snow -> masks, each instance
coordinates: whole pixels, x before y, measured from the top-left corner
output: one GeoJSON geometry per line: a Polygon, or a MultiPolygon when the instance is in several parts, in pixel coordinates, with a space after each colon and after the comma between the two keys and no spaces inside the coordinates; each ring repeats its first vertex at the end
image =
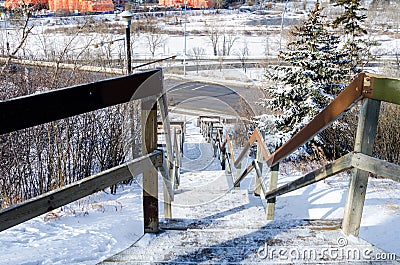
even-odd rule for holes
{"type": "MultiPolygon", "coordinates": [[[[394,192],[400,188],[400,183],[388,180],[370,178],[367,191],[360,232],[359,236],[382,249],[391,253],[400,254],[400,246],[398,236],[400,230],[398,226],[400,222],[400,195],[394,192]]],[[[328,179],[281,196],[277,199],[276,210],[276,219],[299,219],[303,218],[320,219],[330,219],[343,218],[344,206],[346,201],[349,176],[348,174],[340,174],[328,179]]],[[[281,176],[278,185],[285,183],[301,176],[299,173],[289,173],[291,174],[281,176]]]]}
{"type": "MultiPolygon", "coordinates": [[[[141,238],[140,244],[148,244],[154,236],[148,234],[143,237],[142,197],[140,184],[134,183],[133,185],[120,187],[115,195],[100,192],[64,207],[62,211],[56,210],[51,214],[46,214],[4,231],[0,232],[0,264],[8,265],[59,264],[95,264],[127,248],[141,238]]],[[[387,251],[400,255],[399,235],[400,231],[400,184],[392,181],[372,178],[369,183],[360,233],[360,237],[387,251]]],[[[302,219],[306,218],[317,219],[342,218],[347,194],[349,175],[345,173],[279,197],[276,206],[276,219],[281,220],[302,219]]],[[[256,32],[249,36],[241,35],[234,48],[231,57],[238,58],[238,54],[245,44],[249,47],[249,56],[277,55],[279,46],[279,34],[265,35],[270,31],[278,32],[281,27],[274,25],[263,27],[250,24],[260,18],[256,15],[244,13],[238,14],[227,14],[223,21],[218,21],[219,26],[245,32],[256,32]]],[[[220,169],[210,150],[199,132],[199,128],[195,126],[194,117],[189,117],[185,150],[188,154],[183,159],[183,169],[188,179],[182,179],[183,183],[188,180],[196,181],[199,186],[209,183],[202,183],[202,176],[190,172],[206,169],[205,175],[220,169]]],[[[249,69],[245,75],[242,70],[234,69],[230,70],[224,69],[220,72],[211,70],[202,72],[195,78],[208,77],[212,74],[216,79],[227,78],[236,84],[247,83],[254,79],[260,80],[263,76],[263,69],[249,69]]],[[[46,47],[49,51],[53,48],[45,46],[51,42],[55,50],[63,48],[72,38],[55,34],[42,39],[38,38],[29,39],[27,45],[36,56],[43,56],[46,47]],[[54,43],[61,44],[54,47],[54,43]]],[[[166,44],[157,50],[156,56],[183,54],[184,47],[183,26],[179,25],[174,27],[168,24],[168,28],[182,31],[182,35],[169,36],[166,44]]],[[[393,55],[400,43],[396,37],[379,35],[375,38],[381,45],[373,49],[375,53],[393,55]]],[[[92,34],[90,39],[77,37],[70,44],[80,52],[83,43],[90,49],[93,44],[101,41],[123,37],[123,35],[106,36],[98,34],[92,34]]],[[[206,48],[206,56],[212,56],[212,49],[206,36],[199,36],[189,33],[187,40],[187,51],[198,46],[206,48]]],[[[190,16],[187,26],[189,32],[204,30],[204,24],[216,20],[218,16],[190,16]]],[[[299,169],[283,163],[279,181],[280,185],[293,180],[302,175],[299,169]]],[[[143,36],[134,43],[133,52],[134,57],[150,57],[143,36]]],[[[253,190],[254,172],[242,182],[241,189],[253,190]]],[[[124,47],[122,42],[112,48],[115,56],[124,47]]],[[[185,208],[180,214],[194,214],[197,208],[185,208]]],[[[37,34],[53,26],[45,25],[34,28],[37,34]]],[[[286,18],[298,19],[303,16],[287,13],[286,18]]],[[[247,224],[245,215],[243,217],[243,226],[247,224]]],[[[194,73],[188,73],[189,78],[195,77],[194,73]]],[[[115,16],[108,16],[111,21],[115,16]]],[[[269,169],[264,168],[265,175],[269,169]]],[[[283,39],[282,47],[287,40],[283,39]]],[[[244,161],[242,168],[246,166],[244,161]]]]}
{"type": "Polygon", "coordinates": [[[53,215],[46,214],[9,229],[0,233],[0,249],[1,257],[0,264],[22,264],[26,265],[35,264],[94,264],[128,247],[143,235],[143,226],[141,205],[142,199],[140,186],[135,185],[118,188],[118,195],[111,195],[101,192],[85,198],[79,201],[63,207],[63,211],[56,210],[53,215]]]}
{"type": "MultiPolygon", "coordinates": [[[[117,195],[111,195],[104,192],[100,192],[64,207],[62,212],[55,211],[56,218],[46,215],[41,216],[0,233],[0,249],[1,257],[0,264],[22,264],[26,265],[35,264],[95,264],[125,249],[141,238],[143,234],[142,213],[142,200],[140,184],[135,183],[131,186],[124,186],[118,189],[117,195]]],[[[400,254],[400,245],[397,237],[400,232],[400,193],[394,192],[400,188],[400,184],[389,180],[371,179],[368,186],[360,236],[364,239],[391,253],[400,254]]],[[[279,197],[276,206],[276,220],[310,219],[329,219],[342,218],[347,192],[348,174],[341,174],[323,182],[319,182],[279,197]]],[[[187,120],[187,134],[185,149],[189,153],[183,160],[185,173],[182,185],[189,181],[199,187],[213,184],[202,182],[202,175],[193,171],[205,169],[204,174],[215,174],[220,170],[218,162],[212,156],[212,150],[204,148],[206,144],[197,127],[195,117],[185,116],[187,120]]],[[[299,177],[303,174],[290,164],[282,164],[278,186],[299,177]]],[[[196,213],[197,207],[183,207],[176,216],[195,216],[202,213],[196,213]]],[[[242,191],[253,189],[253,173],[244,180],[241,186],[242,191]]],[[[139,244],[148,244],[154,236],[146,234],[139,244]]],[[[249,222],[248,217],[239,215],[244,226],[249,222]]],[[[251,207],[255,205],[256,200],[242,201],[251,207]]],[[[247,164],[252,160],[247,156],[247,164]]],[[[268,174],[268,169],[264,167],[264,172],[268,174]]],[[[244,197],[239,192],[238,199],[244,197]]],[[[226,206],[231,202],[227,201],[226,206]]]]}

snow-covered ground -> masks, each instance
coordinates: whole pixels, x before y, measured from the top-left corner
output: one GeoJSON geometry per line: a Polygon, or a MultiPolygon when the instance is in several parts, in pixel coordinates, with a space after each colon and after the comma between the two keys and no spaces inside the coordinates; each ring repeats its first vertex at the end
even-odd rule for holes
{"type": "MultiPolygon", "coordinates": [[[[142,222],[142,200],[140,184],[118,188],[117,195],[109,195],[103,191],[66,206],[60,211],[41,216],[0,233],[0,263],[5,265],[18,264],[30,265],[37,264],[95,264],[130,246],[143,235],[142,222]]],[[[360,236],[388,252],[400,255],[400,247],[398,235],[400,231],[400,196],[399,192],[400,184],[387,180],[371,179],[368,186],[360,236]]],[[[329,179],[325,182],[320,182],[282,196],[277,199],[276,210],[276,218],[282,220],[309,218],[319,219],[342,218],[347,191],[348,175],[343,174],[329,179]]],[[[203,150],[204,142],[195,121],[186,115],[188,136],[185,148],[187,156],[183,161],[183,167],[186,177],[191,177],[191,171],[205,169],[204,175],[213,170],[220,170],[219,166],[212,156],[211,150],[203,150]]],[[[282,166],[279,184],[283,184],[302,175],[290,165],[286,164],[282,166]]],[[[253,178],[249,175],[242,185],[242,189],[253,190],[253,178]]],[[[196,211],[196,207],[186,207],[184,211],[196,211]]],[[[194,173],[192,177],[201,180],[201,176],[194,173]]]]}
{"type": "MultiPolygon", "coordinates": [[[[400,255],[400,241],[398,235],[400,231],[399,225],[400,221],[400,195],[398,191],[400,188],[400,184],[395,181],[370,178],[367,191],[360,232],[359,236],[382,249],[386,251],[400,255]]],[[[325,182],[320,182],[287,194],[277,198],[276,218],[285,220],[295,218],[330,219],[343,218],[344,206],[346,201],[349,176],[345,173],[344,175],[331,177],[325,182]]],[[[292,172],[281,176],[278,185],[294,179],[301,174],[292,172]]]]}
{"type": "MultiPolygon", "coordinates": [[[[56,211],[36,218],[0,233],[0,264],[22,264],[26,265],[41,264],[94,264],[128,247],[143,235],[141,187],[138,183],[118,189],[117,196],[101,192],[64,207],[62,211],[56,211]]],[[[280,44],[279,25],[261,26],[254,23],[260,19],[259,14],[242,13],[220,16],[188,16],[187,52],[196,47],[205,47],[205,56],[212,56],[213,52],[207,36],[194,34],[194,32],[204,30],[206,26],[215,23],[222,29],[231,29],[240,33],[232,51],[232,58],[239,58],[240,53],[247,47],[250,56],[276,55],[280,44]]],[[[365,205],[360,236],[370,242],[387,251],[400,255],[400,201],[399,184],[389,180],[370,179],[365,205]]],[[[282,196],[277,199],[276,219],[325,218],[343,218],[343,208],[345,204],[349,175],[343,174],[282,196]]],[[[75,38],[55,34],[44,37],[39,34],[54,25],[44,24],[35,28],[33,37],[28,39],[26,50],[36,56],[59,49],[58,53],[70,44],[78,53],[85,49],[95,49],[92,44],[107,40],[122,38],[123,35],[92,34],[87,38],[75,38]]],[[[187,171],[205,168],[209,170],[219,170],[218,165],[204,148],[198,129],[193,122],[188,124],[188,130],[191,134],[185,147],[188,155],[182,168],[187,171]]],[[[173,26],[164,24],[170,30],[182,31],[182,34],[167,36],[165,44],[157,49],[156,56],[183,54],[184,49],[183,24],[173,26]]],[[[393,35],[372,36],[382,44],[374,49],[381,54],[397,52],[400,42],[399,38],[393,35]]],[[[201,71],[200,75],[208,76],[212,73],[216,79],[229,76],[236,82],[248,82],[241,72],[239,81],[239,69],[220,71],[201,71]]],[[[133,43],[133,57],[150,57],[143,35],[133,43]]],[[[302,174],[288,165],[283,164],[279,184],[285,183],[298,177],[302,174]]],[[[250,70],[246,74],[250,80],[263,78],[262,70],[250,70]]],[[[242,185],[242,189],[253,189],[253,179],[251,174],[242,185]]],[[[2,30],[0,36],[4,51],[7,35],[12,35],[11,30],[2,30]]],[[[123,42],[118,42],[111,49],[114,54],[123,49],[123,42]]],[[[287,13],[286,18],[301,18],[304,14],[287,13]]],[[[283,36],[282,45],[287,41],[283,36]]],[[[108,18],[113,20],[115,15],[108,18]]]]}
{"type": "MultiPolygon", "coordinates": [[[[224,39],[235,39],[229,54],[226,58],[238,59],[245,57],[253,57],[276,56],[290,38],[287,32],[290,27],[307,16],[307,12],[301,10],[293,4],[284,15],[284,26],[281,30],[281,23],[283,6],[278,6],[276,10],[261,14],[232,11],[217,15],[213,14],[200,15],[189,11],[186,19],[178,13],[174,15],[155,19],[156,26],[160,28],[163,41],[156,49],[155,54],[156,58],[178,55],[180,59],[185,53],[185,42],[187,58],[194,58],[193,49],[199,48],[203,49],[199,54],[201,58],[219,58],[213,55],[213,48],[209,37],[205,31],[215,28],[220,33],[217,50],[220,55],[223,49],[222,44],[224,39]],[[186,30],[186,38],[183,36],[186,30]]],[[[32,34],[28,36],[26,43],[18,55],[36,58],[46,57],[47,60],[55,58],[66,52],[63,58],[85,60],[86,53],[98,54],[107,59],[111,57],[116,59],[124,56],[124,41],[114,41],[112,45],[107,43],[112,40],[123,40],[124,34],[122,23],[117,15],[112,15],[92,16],[86,17],[87,23],[107,23],[106,27],[115,28],[115,32],[97,32],[85,29],[73,34],[61,30],[48,34],[44,33],[49,30],[53,30],[59,27],[64,27],[65,31],[77,26],[78,21],[83,26],[84,16],[72,19],[54,18],[35,19],[32,34]]],[[[400,41],[398,37],[398,30],[377,28],[373,27],[369,39],[377,42],[380,45],[372,48],[372,53],[379,56],[396,54],[400,45],[400,41]]],[[[148,43],[148,33],[138,33],[131,36],[133,61],[138,58],[152,59],[148,43]]],[[[10,42],[11,52],[18,43],[20,33],[12,27],[5,29],[0,30],[0,49],[2,53],[6,53],[6,43],[10,42]]],[[[377,22],[377,18],[371,16],[371,25],[377,22]]],[[[335,8],[329,6],[330,10],[335,8]]]]}
{"type": "Polygon", "coordinates": [[[85,198],[55,211],[50,214],[46,214],[9,229],[0,233],[0,264],[30,265],[39,264],[94,264],[128,247],[142,236],[143,232],[141,188],[137,185],[119,187],[117,195],[111,195],[101,192],[85,198]]]}

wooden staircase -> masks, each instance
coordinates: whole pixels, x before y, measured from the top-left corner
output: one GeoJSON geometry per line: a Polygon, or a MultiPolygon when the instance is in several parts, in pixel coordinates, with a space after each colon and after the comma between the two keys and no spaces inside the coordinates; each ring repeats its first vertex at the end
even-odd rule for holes
{"type": "MultiPolygon", "coordinates": [[[[306,264],[399,264],[397,257],[391,257],[391,260],[380,260],[376,257],[387,254],[371,244],[355,236],[346,236],[342,233],[341,226],[342,220],[322,220],[288,219],[266,220],[266,201],[254,196],[253,191],[234,188],[233,177],[222,170],[215,172],[216,165],[202,168],[206,164],[221,163],[213,155],[211,143],[203,142],[198,144],[198,148],[202,150],[202,157],[183,158],[182,171],[179,188],[175,191],[171,209],[173,218],[161,220],[159,225],[160,229],[158,234],[146,234],[129,248],[100,263],[101,265],[121,264],[306,264]]],[[[193,150],[197,148],[192,146],[193,150]]]]}

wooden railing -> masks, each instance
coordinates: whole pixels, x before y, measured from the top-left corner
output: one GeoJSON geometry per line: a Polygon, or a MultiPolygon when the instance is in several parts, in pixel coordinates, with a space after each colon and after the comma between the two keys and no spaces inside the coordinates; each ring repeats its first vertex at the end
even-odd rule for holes
{"type": "Polygon", "coordinates": [[[4,230],[49,211],[121,182],[139,174],[143,174],[143,204],[144,232],[158,232],[158,168],[163,172],[164,180],[164,199],[166,216],[171,218],[171,202],[173,198],[174,188],[178,185],[179,176],[180,150],[174,133],[174,146],[171,141],[166,94],[163,88],[163,78],[161,69],[153,70],[102,81],[50,91],[48,92],[0,101],[0,134],[3,134],[53,121],[135,100],[141,100],[142,150],[143,156],[118,166],[23,202],[4,209],[0,210],[0,231],[4,230]],[[166,151],[164,160],[164,152],[157,149],[157,101],[159,105],[163,123],[166,132],[166,151]]]}
{"type": "Polygon", "coordinates": [[[361,72],[335,99],[311,121],[288,141],[270,155],[259,130],[255,129],[239,156],[235,159],[231,142],[227,133],[223,141],[220,131],[213,134],[223,169],[226,162],[228,163],[228,171],[231,175],[236,188],[244,178],[254,169],[256,173],[254,193],[267,200],[266,217],[273,220],[276,197],[322,180],[348,169],[353,169],[349,187],[342,227],[345,234],[358,235],[359,231],[369,173],[370,172],[395,181],[400,181],[400,166],[372,157],[372,152],[376,131],[381,101],[397,104],[400,104],[400,80],[361,72]],[[302,177],[278,187],[279,162],[286,158],[304,144],[326,128],[339,118],[350,108],[361,100],[362,103],[357,131],[354,151],[302,177]],[[241,171],[241,163],[251,146],[257,142],[256,159],[245,169],[241,171]],[[270,169],[269,184],[268,190],[263,180],[262,171],[264,161],[270,169]],[[237,170],[235,176],[230,171],[233,167],[237,170]]]}

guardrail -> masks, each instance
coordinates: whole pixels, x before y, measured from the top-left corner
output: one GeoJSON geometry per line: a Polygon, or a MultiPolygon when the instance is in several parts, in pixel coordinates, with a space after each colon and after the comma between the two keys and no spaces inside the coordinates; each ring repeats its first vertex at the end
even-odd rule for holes
{"type": "Polygon", "coordinates": [[[41,124],[128,102],[132,100],[141,100],[142,152],[143,156],[123,164],[31,199],[4,209],[0,210],[0,231],[4,230],[30,219],[128,179],[139,174],[143,174],[143,200],[144,232],[158,232],[158,168],[163,172],[166,217],[171,217],[171,202],[173,198],[174,188],[178,185],[179,173],[179,150],[175,135],[173,146],[171,139],[166,95],[163,86],[163,78],[161,69],[153,70],[87,84],[70,87],[8,100],[0,101],[0,135],[41,124]],[[164,152],[157,150],[157,102],[160,107],[163,125],[166,131],[166,157],[164,160],[164,152]]]}
{"type": "Polygon", "coordinates": [[[219,151],[222,168],[228,162],[228,171],[231,175],[235,186],[239,186],[241,181],[254,169],[256,173],[254,193],[267,201],[266,215],[269,220],[274,219],[274,213],[276,197],[322,180],[348,169],[354,169],[350,180],[349,191],[346,203],[342,227],[345,234],[358,235],[360,226],[368,179],[370,172],[395,181],[400,181],[400,166],[372,157],[372,152],[376,131],[381,101],[397,104],[400,104],[400,79],[385,77],[361,72],[326,108],[289,140],[270,155],[263,142],[263,138],[259,130],[255,129],[239,156],[235,159],[231,142],[227,133],[223,140],[220,132],[216,133],[213,139],[219,151]],[[339,118],[359,101],[362,101],[359,117],[354,151],[304,176],[277,188],[277,183],[279,171],[279,162],[286,158],[306,142],[322,131],[339,118]],[[251,146],[257,142],[256,159],[245,169],[241,171],[241,163],[251,146]],[[270,168],[269,185],[268,190],[263,180],[262,174],[263,162],[270,168]],[[231,173],[234,166],[236,170],[236,177],[231,173]]]}

